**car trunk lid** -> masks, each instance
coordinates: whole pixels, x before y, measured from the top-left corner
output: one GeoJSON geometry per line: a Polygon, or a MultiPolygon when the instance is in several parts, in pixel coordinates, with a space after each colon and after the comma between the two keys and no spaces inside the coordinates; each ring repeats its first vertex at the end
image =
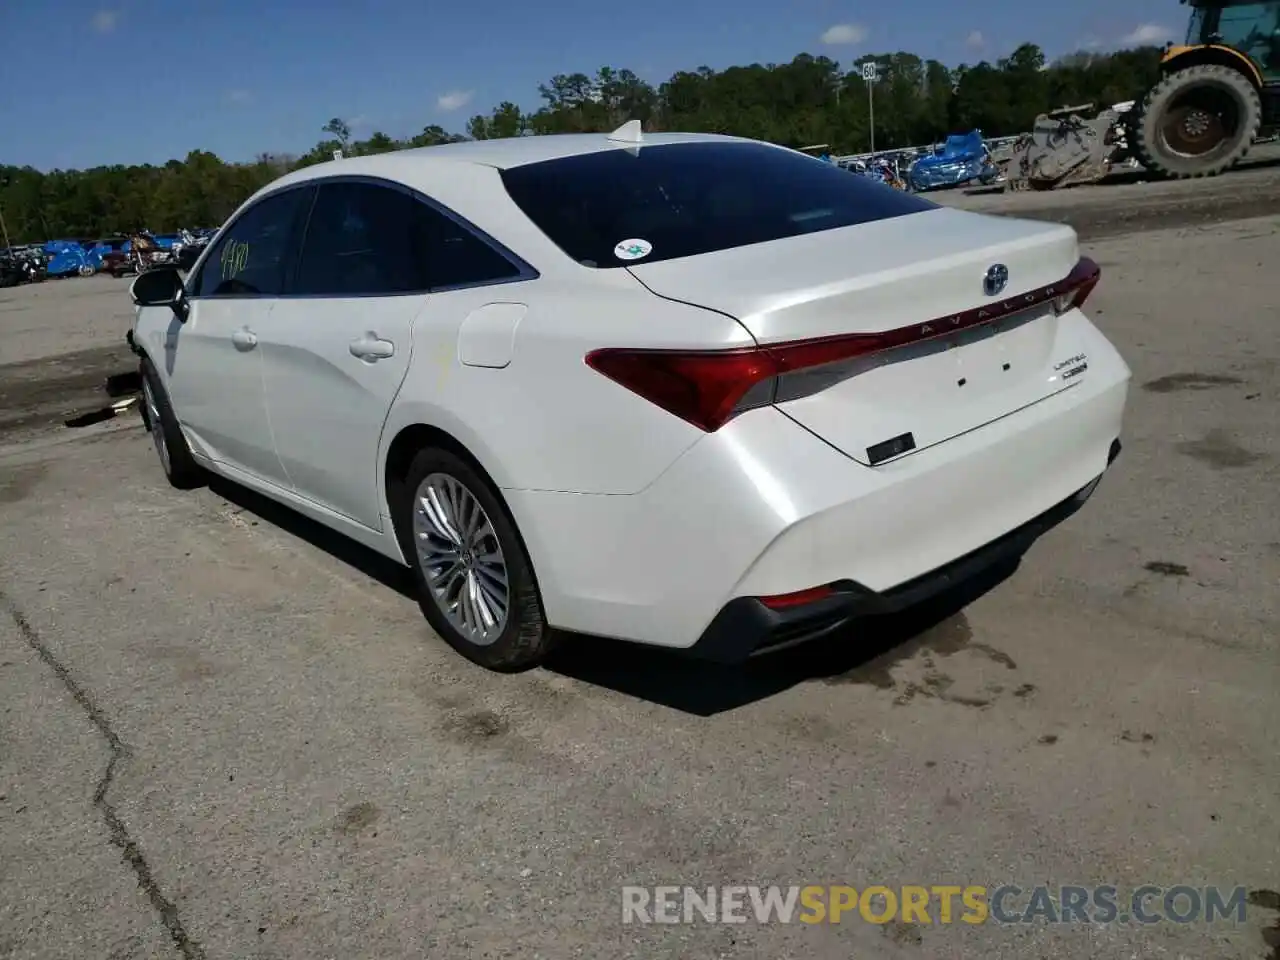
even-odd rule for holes
{"type": "Polygon", "coordinates": [[[701,256],[628,266],[634,276],[657,295],[719,311],[735,317],[766,349],[822,351],[812,343],[866,342],[877,349],[844,351],[852,355],[790,371],[776,378],[773,402],[788,416],[856,460],[873,465],[940,443],[1037,402],[1076,383],[1078,356],[1066,356],[1058,337],[1059,288],[1079,261],[1077,236],[1071,227],[939,209],[882,221],[723,250],[701,256]]]}

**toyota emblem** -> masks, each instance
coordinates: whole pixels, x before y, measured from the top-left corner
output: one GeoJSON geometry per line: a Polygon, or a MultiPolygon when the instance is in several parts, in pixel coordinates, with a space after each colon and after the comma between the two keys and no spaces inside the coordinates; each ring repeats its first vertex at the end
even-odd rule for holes
{"type": "Polygon", "coordinates": [[[995,296],[1001,293],[1006,287],[1009,275],[1008,268],[1003,264],[994,264],[987,269],[983,283],[984,293],[989,296],[995,296]]]}

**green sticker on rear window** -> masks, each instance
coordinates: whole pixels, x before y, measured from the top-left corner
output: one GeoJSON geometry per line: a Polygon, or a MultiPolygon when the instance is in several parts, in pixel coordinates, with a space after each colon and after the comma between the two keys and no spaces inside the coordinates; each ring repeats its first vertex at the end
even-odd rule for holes
{"type": "Polygon", "coordinates": [[[632,238],[619,242],[614,249],[614,254],[618,259],[626,261],[641,259],[649,255],[653,248],[650,242],[641,238],[632,238]]]}

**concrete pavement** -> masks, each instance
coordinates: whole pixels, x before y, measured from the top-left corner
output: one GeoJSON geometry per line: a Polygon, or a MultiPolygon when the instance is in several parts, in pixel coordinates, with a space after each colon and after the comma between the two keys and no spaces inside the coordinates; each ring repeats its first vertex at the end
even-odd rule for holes
{"type": "Polygon", "coordinates": [[[1040,542],[1011,576],[982,593],[732,671],[599,641],[573,640],[550,669],[499,677],[470,666],[429,633],[395,568],[228,484],[183,494],[165,485],[148,439],[132,417],[74,431],[33,422],[0,440],[0,955],[26,958],[751,957],[755,958],[1274,957],[1280,914],[1266,908],[1279,886],[1280,577],[1279,289],[1266,272],[1280,255],[1280,217],[1086,239],[1105,276],[1089,307],[1136,373],[1122,456],[1087,508],[1040,542]],[[621,887],[632,884],[1004,884],[1241,885],[1256,893],[1245,924],[880,926],[853,919],[837,925],[622,925],[621,887]]]}

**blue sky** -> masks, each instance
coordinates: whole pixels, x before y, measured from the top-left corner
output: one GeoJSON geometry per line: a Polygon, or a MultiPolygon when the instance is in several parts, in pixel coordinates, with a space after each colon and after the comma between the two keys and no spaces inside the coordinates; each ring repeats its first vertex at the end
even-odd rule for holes
{"type": "Polygon", "coordinates": [[[846,64],[863,55],[904,49],[951,64],[998,58],[1026,39],[1040,44],[1050,56],[1088,47],[1102,49],[1181,35],[1187,9],[1169,0],[1077,0],[1071,3],[994,0],[968,5],[949,0],[906,0],[875,4],[830,0],[655,0],[615,5],[599,0],[497,0],[453,4],[389,0],[66,0],[54,4],[0,0],[0,161],[46,168],[163,161],[202,147],[233,161],[250,159],[259,152],[303,152],[321,138],[320,128],[332,115],[346,118],[358,137],[378,129],[400,138],[434,122],[461,132],[468,117],[508,98],[526,108],[538,106],[537,85],[557,73],[592,72],[601,65],[628,67],[656,84],[678,69],[788,60],[798,52],[824,53],[846,64]]]}

